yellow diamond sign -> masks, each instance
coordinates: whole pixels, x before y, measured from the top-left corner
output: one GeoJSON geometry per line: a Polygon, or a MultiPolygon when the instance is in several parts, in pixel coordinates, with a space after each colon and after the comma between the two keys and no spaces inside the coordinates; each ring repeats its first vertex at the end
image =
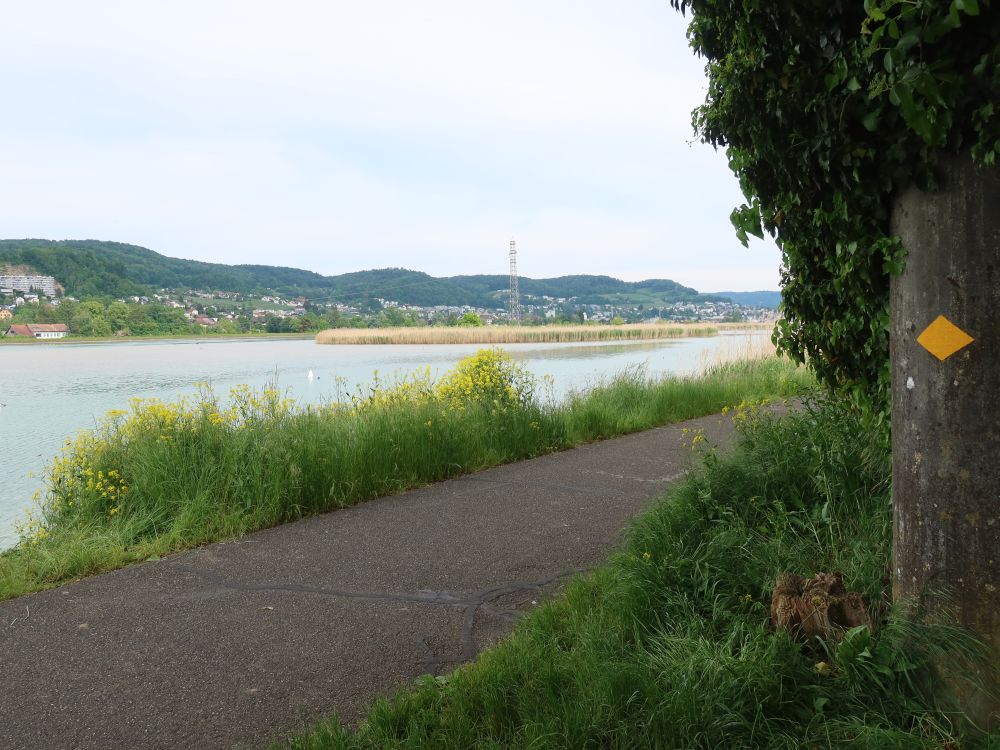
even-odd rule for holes
{"type": "Polygon", "coordinates": [[[944,316],[940,314],[919,336],[916,341],[938,359],[943,361],[974,341],[972,337],[955,325],[944,316]]]}

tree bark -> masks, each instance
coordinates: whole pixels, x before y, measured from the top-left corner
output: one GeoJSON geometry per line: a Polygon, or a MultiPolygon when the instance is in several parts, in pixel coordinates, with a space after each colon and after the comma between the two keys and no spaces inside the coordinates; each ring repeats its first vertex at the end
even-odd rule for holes
{"type": "MultiPolygon", "coordinates": [[[[929,193],[912,189],[899,196],[893,207],[892,227],[908,253],[905,271],[891,285],[892,435],[894,532],[893,594],[896,601],[921,599],[930,610],[953,612],[958,621],[990,645],[995,661],[1000,653],[1000,168],[978,169],[967,154],[941,163],[939,189],[929,193]],[[947,344],[933,354],[916,340],[941,315],[975,340],[949,356],[947,344]]],[[[968,714],[979,723],[998,724],[1000,706],[995,697],[982,693],[962,696],[968,714]]],[[[964,342],[954,331],[940,329],[937,343],[964,342]]]]}

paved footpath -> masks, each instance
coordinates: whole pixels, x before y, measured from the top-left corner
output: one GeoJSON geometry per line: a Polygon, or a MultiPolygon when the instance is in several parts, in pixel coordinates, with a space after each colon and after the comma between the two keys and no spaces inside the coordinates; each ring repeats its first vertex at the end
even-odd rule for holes
{"type": "Polygon", "coordinates": [[[616,547],[629,520],[690,466],[690,438],[682,428],[704,429],[708,441],[723,445],[732,435],[730,419],[714,416],[594,444],[469,475],[67,585],[57,589],[0,603],[0,749],[258,747],[331,712],[355,722],[374,698],[406,685],[421,674],[445,672],[468,660],[510,631],[517,616],[557,590],[567,577],[600,563],[616,547]]]}

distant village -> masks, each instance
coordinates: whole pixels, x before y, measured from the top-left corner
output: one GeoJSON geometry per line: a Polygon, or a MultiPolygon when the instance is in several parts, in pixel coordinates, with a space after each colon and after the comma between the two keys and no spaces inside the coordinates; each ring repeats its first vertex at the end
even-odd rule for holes
{"type": "MultiPolygon", "coordinates": [[[[500,306],[492,308],[469,306],[417,306],[379,297],[354,305],[333,301],[315,301],[302,297],[287,298],[272,294],[257,295],[217,290],[162,290],[149,296],[131,296],[111,301],[81,300],[65,295],[54,276],[0,274],[0,329],[5,336],[56,339],[69,335],[92,336],[174,334],[189,332],[236,333],[298,333],[334,327],[376,327],[438,325],[457,325],[471,320],[483,325],[500,325],[509,323],[509,312],[502,304],[506,289],[495,292],[500,306]]],[[[583,304],[576,298],[535,297],[521,294],[522,324],[570,323],[697,322],[768,322],[777,316],[774,310],[720,301],[687,301],[655,306],[631,303],[583,304]]]]}
{"type": "MultiPolygon", "coordinates": [[[[528,325],[561,322],[584,323],[630,323],[667,321],[676,322],[765,322],[775,319],[775,310],[740,305],[730,302],[676,302],[661,306],[650,306],[632,303],[610,304],[588,304],[578,302],[578,298],[555,298],[547,296],[536,297],[521,293],[522,321],[528,325]]],[[[379,299],[384,309],[396,309],[423,317],[431,324],[440,319],[446,320],[469,313],[477,314],[485,324],[506,324],[509,320],[509,312],[503,307],[488,309],[466,306],[446,306],[422,307],[379,299]]]]}

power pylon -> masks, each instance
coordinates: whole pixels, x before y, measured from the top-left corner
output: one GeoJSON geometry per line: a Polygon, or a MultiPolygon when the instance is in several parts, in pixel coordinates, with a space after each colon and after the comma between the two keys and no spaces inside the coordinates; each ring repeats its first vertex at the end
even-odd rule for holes
{"type": "Polygon", "coordinates": [[[519,292],[519,280],[517,266],[517,253],[515,240],[510,240],[509,261],[510,266],[509,275],[509,299],[508,303],[509,325],[520,325],[522,313],[519,292]]]}

